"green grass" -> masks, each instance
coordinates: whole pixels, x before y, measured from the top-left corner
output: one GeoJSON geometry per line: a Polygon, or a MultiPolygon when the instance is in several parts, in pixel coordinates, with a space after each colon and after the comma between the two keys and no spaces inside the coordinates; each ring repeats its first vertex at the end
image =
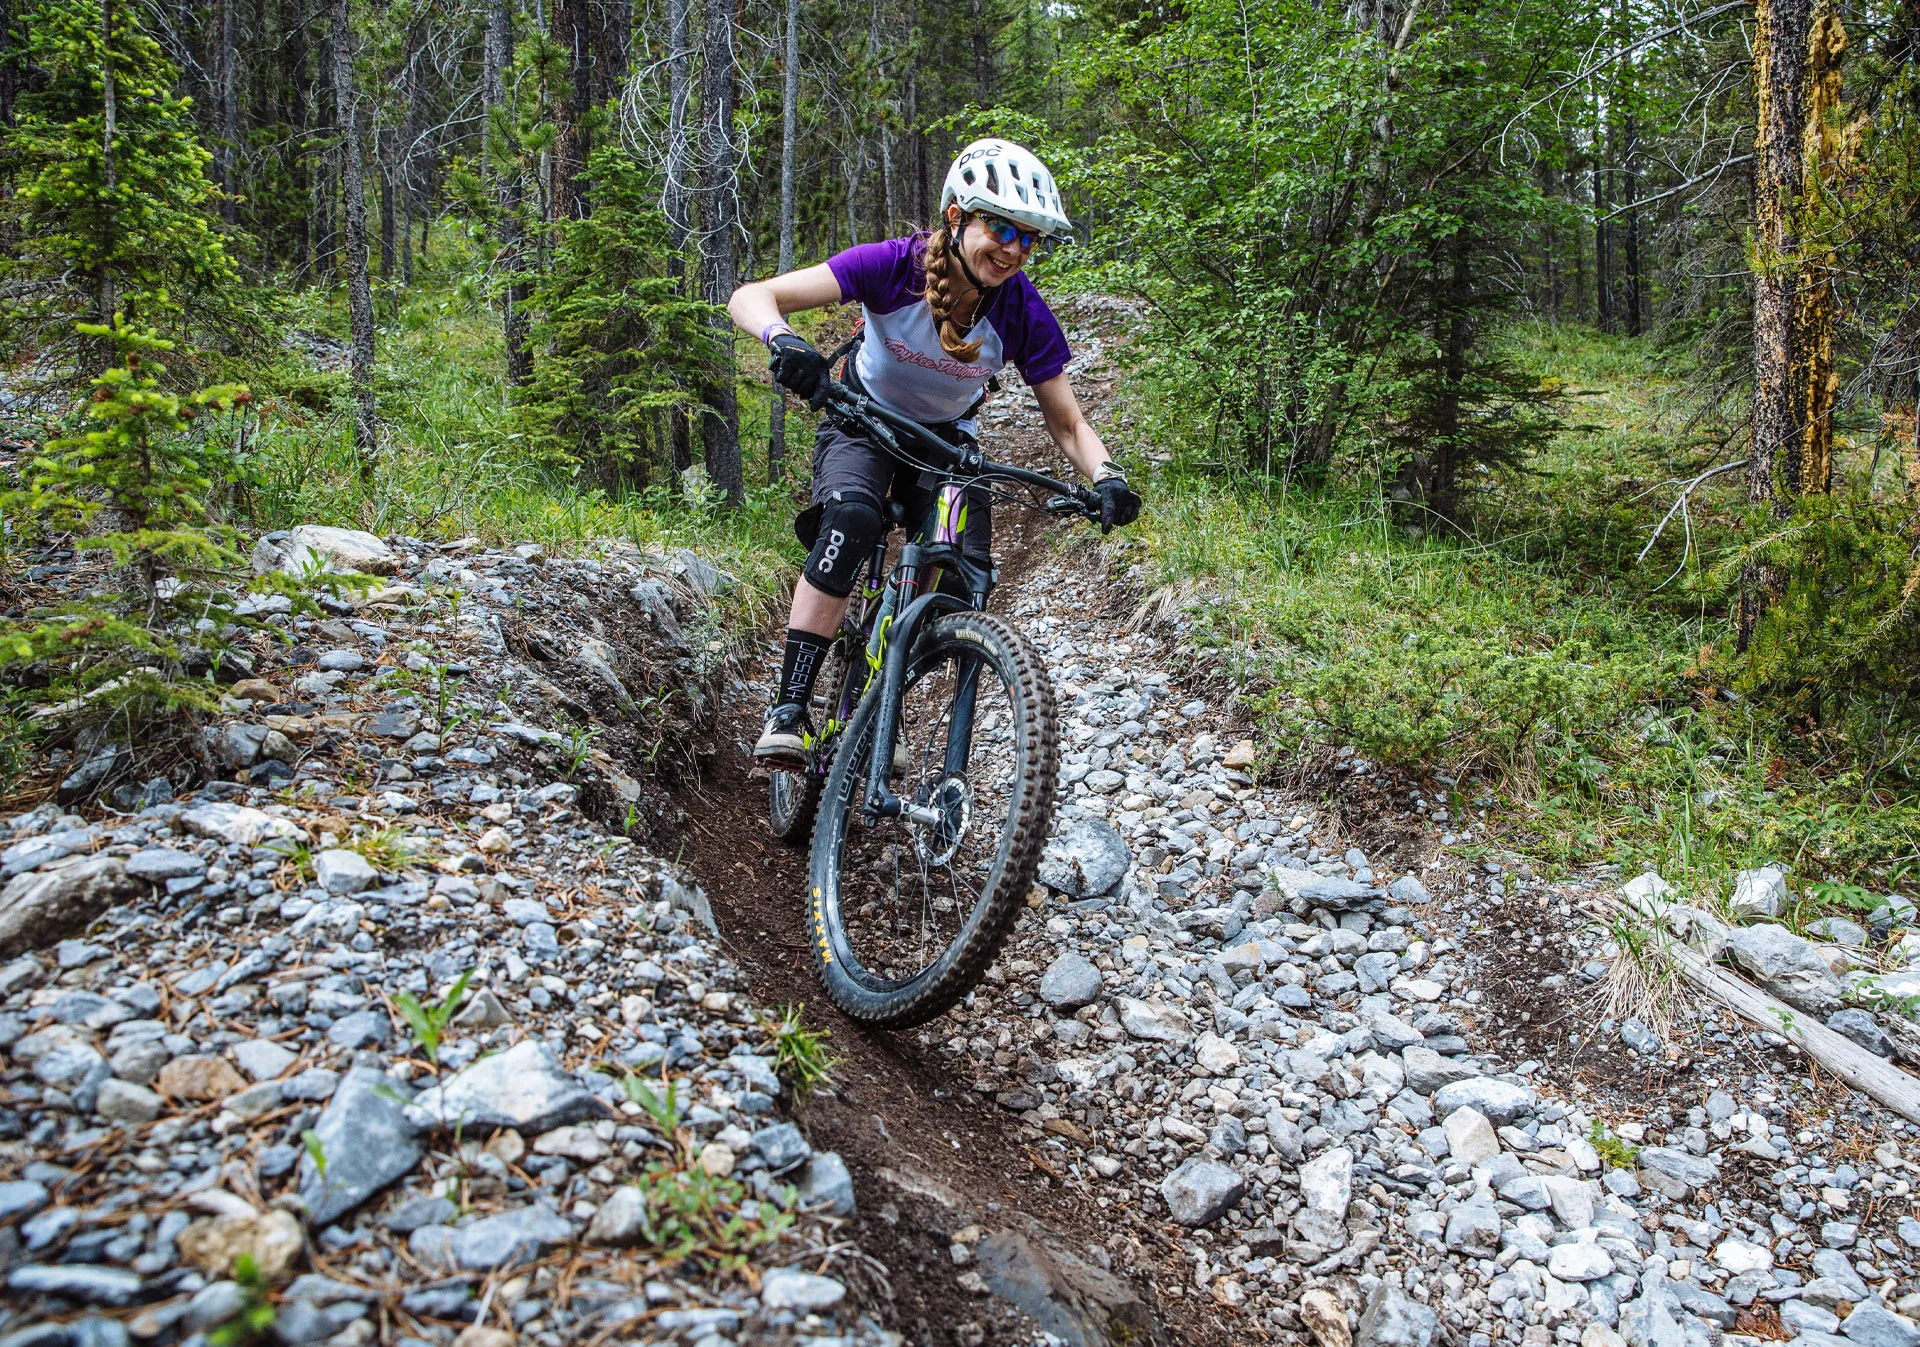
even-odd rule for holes
{"type": "MultiPolygon", "coordinates": [[[[495,546],[533,541],[557,552],[591,554],[606,541],[695,549],[742,581],[731,600],[748,609],[764,602],[789,584],[800,559],[789,521],[802,486],[750,487],[746,507],[734,512],[688,502],[668,484],[607,486],[542,464],[520,449],[512,429],[498,313],[478,292],[479,258],[462,235],[447,229],[434,235],[435,261],[410,292],[382,291],[375,372],[381,422],[387,438],[371,483],[362,480],[353,448],[349,387],[345,372],[321,368],[298,340],[250,374],[258,399],[241,507],[262,530],[321,522],[443,541],[471,535],[495,546]]],[[[291,296],[288,331],[346,338],[344,306],[338,293],[313,290],[291,296]]],[[[741,434],[748,483],[765,482],[766,397],[743,381],[741,434]]],[[[791,422],[790,436],[804,436],[804,427],[791,422]]]]}
{"type": "MultiPolygon", "coordinates": [[[[1547,861],[1653,866],[1684,891],[1715,899],[1739,867],[1784,861],[1800,882],[1828,877],[1897,886],[1920,860],[1920,800],[1903,767],[1908,740],[1862,702],[1813,731],[1759,693],[1727,699],[1720,690],[1734,680],[1726,595],[1709,573],[1743,509],[1741,475],[1732,472],[1693,493],[1689,533],[1677,517],[1642,564],[1635,560],[1685,478],[1742,455],[1737,427],[1689,424],[1688,369],[1639,342],[1568,329],[1523,328],[1512,337],[1521,361],[1575,389],[1570,426],[1524,475],[1488,484],[1474,499],[1465,537],[1402,527],[1375,482],[1353,480],[1311,493],[1274,481],[1173,463],[1154,481],[1146,514],[1124,543],[1156,613],[1178,607],[1193,617],[1195,636],[1243,686],[1278,760],[1339,744],[1416,773],[1478,774],[1449,801],[1454,811],[1488,793],[1509,843],[1547,861]]],[[[1841,443],[1843,471],[1865,473],[1873,444],[1841,443]]]]}

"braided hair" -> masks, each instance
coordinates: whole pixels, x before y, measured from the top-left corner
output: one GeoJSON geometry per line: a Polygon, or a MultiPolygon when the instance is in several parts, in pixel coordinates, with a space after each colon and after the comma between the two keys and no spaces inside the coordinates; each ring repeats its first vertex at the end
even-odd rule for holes
{"type": "Polygon", "coordinates": [[[969,341],[951,316],[954,301],[952,297],[952,275],[956,260],[949,228],[944,221],[929,234],[923,261],[925,281],[923,293],[934,316],[943,350],[955,359],[970,363],[977,359],[982,345],[980,340],[969,341]]]}

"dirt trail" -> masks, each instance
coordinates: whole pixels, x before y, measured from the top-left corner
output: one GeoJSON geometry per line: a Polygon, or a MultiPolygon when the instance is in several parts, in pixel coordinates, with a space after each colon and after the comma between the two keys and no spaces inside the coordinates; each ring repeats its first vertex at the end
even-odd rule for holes
{"type": "MultiPolygon", "coordinates": [[[[840,1057],[833,1088],[799,1110],[812,1142],[841,1152],[854,1176],[860,1200],[859,1243],[890,1266],[900,1328],[915,1343],[1005,1342],[1025,1322],[996,1297],[983,1297],[960,1283],[967,1269],[953,1262],[950,1237],[968,1225],[1023,1228],[1039,1243],[1103,1264],[1113,1217],[1052,1180],[1047,1161],[1020,1137],[1019,1119],[970,1087],[967,1075],[934,1049],[950,1030],[940,1020],[918,1032],[870,1032],[839,1014],[820,991],[812,966],[802,905],[808,848],[781,844],[767,831],[765,782],[750,775],[746,748],[757,734],[764,707],[757,692],[733,704],[699,791],[685,794],[684,860],[701,879],[730,950],[752,977],[756,996],[777,1003],[806,1002],[808,1022],[830,1029],[840,1057]]],[[[1027,597],[1042,562],[1067,528],[1037,513],[1001,506],[994,511],[994,553],[1001,572],[992,607],[1004,615],[1027,597]]],[[[1072,475],[1037,424],[1009,416],[1006,405],[1031,396],[1018,389],[1002,396],[999,414],[987,427],[982,445],[996,458],[1063,475],[1072,475]]],[[[1202,1344],[1228,1340],[1207,1315],[1161,1302],[1142,1286],[1165,1341],[1202,1344]]],[[[1113,382],[1099,373],[1075,382],[1096,425],[1105,411],[1113,382]]],[[[1073,547],[1069,562],[1093,591],[1104,583],[1097,548],[1073,547]]],[[[1166,1272],[1179,1278],[1180,1264],[1170,1260],[1166,1272]]]]}

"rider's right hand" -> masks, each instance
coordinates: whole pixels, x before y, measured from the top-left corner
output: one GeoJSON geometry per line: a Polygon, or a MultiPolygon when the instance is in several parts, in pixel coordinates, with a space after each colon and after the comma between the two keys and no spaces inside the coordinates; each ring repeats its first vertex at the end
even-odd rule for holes
{"type": "Polygon", "coordinates": [[[796,334],[789,332],[776,335],[770,343],[770,368],[776,383],[818,407],[830,382],[829,361],[812,344],[796,334]]]}

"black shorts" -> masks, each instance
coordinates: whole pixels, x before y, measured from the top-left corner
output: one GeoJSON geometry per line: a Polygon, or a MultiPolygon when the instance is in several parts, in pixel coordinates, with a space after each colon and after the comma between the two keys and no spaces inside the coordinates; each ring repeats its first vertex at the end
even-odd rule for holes
{"type": "MultiPolygon", "coordinates": [[[[891,497],[905,508],[908,528],[917,528],[933,507],[936,486],[923,480],[923,470],[900,462],[864,438],[851,436],[825,423],[817,431],[813,459],[812,500],[817,507],[837,498],[862,494],[881,506],[891,497]]],[[[989,493],[980,486],[966,488],[967,525],[962,537],[963,554],[978,565],[990,566],[991,513],[989,493]]]]}

